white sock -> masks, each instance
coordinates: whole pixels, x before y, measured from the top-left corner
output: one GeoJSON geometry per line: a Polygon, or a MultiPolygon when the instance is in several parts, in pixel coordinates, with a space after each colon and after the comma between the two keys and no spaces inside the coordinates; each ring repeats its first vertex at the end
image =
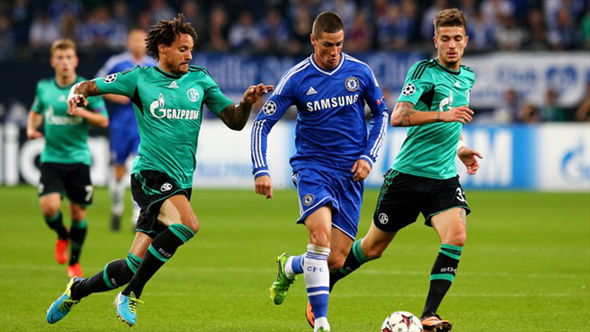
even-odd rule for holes
{"type": "Polygon", "coordinates": [[[317,321],[318,318],[326,318],[329,299],[329,271],[327,261],[330,252],[330,248],[322,247],[309,244],[307,247],[307,251],[305,255],[305,259],[303,264],[304,268],[303,274],[309,301],[317,321]]]}

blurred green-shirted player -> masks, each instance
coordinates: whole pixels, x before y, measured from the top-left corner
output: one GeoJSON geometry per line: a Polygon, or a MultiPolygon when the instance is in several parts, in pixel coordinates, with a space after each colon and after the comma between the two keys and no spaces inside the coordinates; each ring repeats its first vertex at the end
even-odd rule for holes
{"type": "Polygon", "coordinates": [[[108,117],[102,97],[89,98],[86,109],[81,108],[72,114],[68,114],[67,96],[71,87],[84,79],[76,75],[78,60],[76,53],[76,46],[72,40],[61,39],[53,42],[51,49],[51,64],[55,71],[55,77],[38,81],[35,99],[28,117],[27,135],[30,140],[45,136],[45,144],[41,156],[39,195],[41,209],[47,225],[58,234],[55,251],[55,258],[60,265],[68,262],[68,245],[71,244],[71,252],[67,272],[70,277],[82,277],[82,270],[78,261],[87,231],[86,207],[91,204],[93,189],[90,177],[91,154],[87,142],[89,124],[105,128],[108,124],[108,117]],[[68,232],[63,223],[60,208],[63,193],[70,200],[71,227],[68,232]],[[43,122],[44,134],[37,130],[43,122]]]}
{"type": "Polygon", "coordinates": [[[421,317],[424,331],[446,332],[451,330],[452,325],[449,321],[441,319],[437,312],[438,308],[455,277],[463,246],[466,240],[466,216],[470,210],[458,178],[455,162],[456,155],[467,168],[467,174],[474,175],[480,166],[476,157],[482,158],[480,153],[465,146],[461,138],[462,125],[472,120],[473,111],[468,108],[470,92],[475,82],[475,75],[468,67],[461,65],[461,59],[468,41],[465,16],[457,9],[445,9],[438,13],[434,20],[435,34],[433,40],[438,53],[435,59],[421,61],[413,65],[408,72],[403,89],[391,117],[391,125],[396,126],[408,126],[407,137],[385,178],[369,230],[365,237],[355,242],[343,268],[330,274],[330,287],[368,261],[380,257],[399,230],[416,221],[421,212],[427,225],[433,227],[442,242],[430,274],[430,288],[421,317]]]}
{"type": "Polygon", "coordinates": [[[65,292],[47,310],[47,322],[56,323],[67,314],[72,306],[91,293],[105,291],[129,284],[115,299],[117,315],[122,321],[132,326],[136,323],[136,312],[144,285],[163,264],[168,261],[179,247],[193,237],[199,228],[199,222],[189,203],[196,161],[195,157],[204,104],[212,111],[231,129],[240,130],[244,127],[249,116],[252,104],[274,87],[261,84],[246,89],[240,104],[236,105],[226,97],[205,69],[191,65],[193,46],[197,39],[196,30],[180,16],[167,22],[162,20],[150,28],[146,41],[147,54],[159,60],[157,66],[133,69],[80,83],[72,88],[68,101],[71,112],[87,102],[86,97],[103,94],[118,94],[126,96],[132,101],[140,135],[140,146],[131,171],[131,188],[134,199],[142,209],[137,224],[137,233],[127,257],[108,263],[103,270],[88,279],[72,278],[68,284],[65,292]]]}

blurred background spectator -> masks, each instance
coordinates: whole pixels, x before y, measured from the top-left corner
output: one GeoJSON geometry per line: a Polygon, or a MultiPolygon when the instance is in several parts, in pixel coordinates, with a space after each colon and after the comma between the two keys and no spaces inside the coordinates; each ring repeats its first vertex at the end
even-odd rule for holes
{"type": "MultiPolygon", "coordinates": [[[[433,18],[442,8],[459,7],[468,19],[469,37],[468,54],[477,55],[495,51],[590,51],[590,1],[586,0],[374,0],[262,0],[254,2],[247,0],[204,1],[200,0],[7,0],[0,2],[0,60],[47,61],[49,44],[58,37],[74,38],[79,47],[79,54],[82,59],[100,61],[124,49],[127,31],[134,27],[147,28],[160,19],[171,19],[178,12],[183,12],[187,21],[195,25],[199,38],[195,46],[195,52],[232,52],[244,55],[287,55],[300,58],[312,52],[309,38],[313,18],[321,11],[332,10],[340,14],[345,24],[346,32],[345,52],[367,54],[383,51],[393,53],[418,52],[432,55],[433,18]]],[[[548,90],[543,101],[533,103],[513,89],[507,89],[495,107],[479,111],[480,121],[499,123],[578,120],[588,119],[588,97],[578,106],[560,109],[556,90],[548,90]]],[[[396,91],[385,91],[391,94],[395,100],[396,91]]],[[[7,109],[7,105],[0,104],[0,108],[7,109]]]]}

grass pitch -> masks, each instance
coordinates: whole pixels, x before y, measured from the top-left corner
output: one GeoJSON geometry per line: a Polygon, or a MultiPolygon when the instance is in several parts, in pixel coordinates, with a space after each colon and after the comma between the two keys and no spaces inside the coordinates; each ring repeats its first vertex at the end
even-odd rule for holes
{"type": "MultiPolygon", "coordinates": [[[[461,260],[458,276],[439,310],[440,314],[454,323],[454,331],[587,331],[590,323],[590,194],[533,193],[525,192],[467,192],[473,212],[468,218],[468,241],[461,260]]],[[[306,301],[303,278],[298,277],[284,305],[275,306],[269,298],[268,289],[275,276],[276,268],[274,257],[284,251],[295,254],[303,253],[307,239],[304,227],[295,224],[298,208],[294,191],[279,191],[271,201],[248,191],[197,190],[193,192],[193,205],[201,224],[201,230],[194,239],[179,249],[173,259],[163,267],[145,287],[135,331],[310,331],[304,317],[306,301]]],[[[129,329],[116,319],[112,304],[116,291],[94,294],[82,301],[63,321],[51,326],[45,322],[45,309],[63,292],[67,279],[64,266],[56,265],[53,256],[54,236],[42,221],[34,187],[0,187],[0,331],[112,331],[129,329]]],[[[381,259],[367,264],[337,285],[331,297],[329,312],[332,331],[378,331],[383,320],[391,311],[402,310],[420,314],[428,288],[428,275],[439,246],[435,233],[420,221],[402,230],[381,259]]],[[[109,204],[106,190],[98,189],[88,215],[89,231],[81,261],[85,273],[89,276],[99,271],[107,262],[125,256],[134,235],[127,229],[115,234],[109,231],[109,204]]],[[[377,191],[366,191],[360,230],[361,235],[366,232],[377,197],[377,191]]],[[[64,204],[63,211],[67,222],[68,210],[64,204]]]]}

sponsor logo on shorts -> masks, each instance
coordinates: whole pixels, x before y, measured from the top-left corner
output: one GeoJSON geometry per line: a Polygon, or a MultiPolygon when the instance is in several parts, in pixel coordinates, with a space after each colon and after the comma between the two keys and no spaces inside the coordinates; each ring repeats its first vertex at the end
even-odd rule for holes
{"type": "Polygon", "coordinates": [[[314,196],[311,194],[305,194],[303,198],[303,204],[306,206],[310,206],[314,201],[314,196]]]}
{"type": "Polygon", "coordinates": [[[172,189],[172,185],[169,183],[168,182],[164,183],[160,188],[160,191],[164,192],[169,191],[172,189]]]}
{"type": "Polygon", "coordinates": [[[111,74],[103,78],[103,82],[106,83],[110,83],[115,82],[117,78],[117,74],[115,73],[113,74],[111,74]]]}
{"type": "Polygon", "coordinates": [[[387,215],[384,213],[380,213],[378,217],[379,222],[384,225],[388,223],[389,219],[387,215]]]}

